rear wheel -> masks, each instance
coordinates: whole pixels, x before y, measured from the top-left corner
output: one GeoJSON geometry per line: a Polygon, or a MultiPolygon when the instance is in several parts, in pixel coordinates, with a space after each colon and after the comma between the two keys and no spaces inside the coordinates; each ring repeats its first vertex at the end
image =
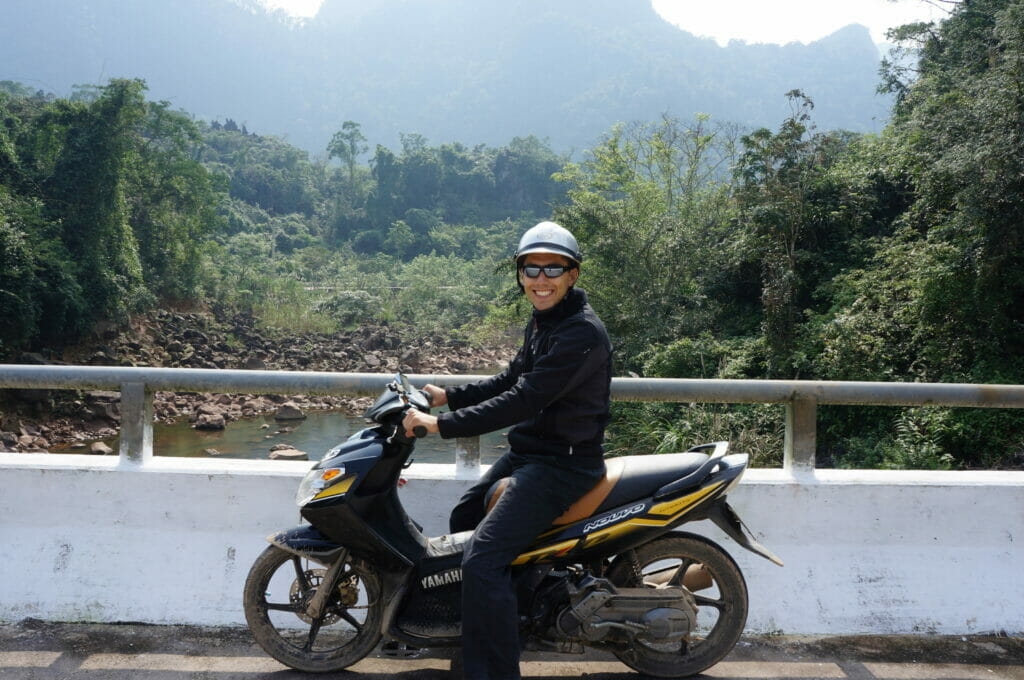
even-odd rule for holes
{"type": "Polygon", "coordinates": [[[659,642],[638,637],[625,646],[612,650],[623,663],[640,672],[659,677],[684,677],[699,673],[714,665],[729,653],[738,640],[745,624],[748,598],[744,578],[732,558],[711,540],[692,534],[677,533],[657,539],[619,557],[608,572],[609,579],[618,586],[658,588],[685,586],[693,593],[697,609],[695,629],[683,640],[659,642]]]}
{"type": "Polygon", "coordinates": [[[340,574],[336,592],[330,595],[323,613],[318,619],[311,619],[306,613],[307,605],[324,578],[326,568],[270,545],[257,559],[251,568],[244,587],[244,610],[249,627],[259,645],[271,656],[289,667],[308,672],[327,672],[341,670],[360,660],[371,652],[381,637],[380,629],[383,612],[380,577],[370,566],[348,556],[340,574]]]}

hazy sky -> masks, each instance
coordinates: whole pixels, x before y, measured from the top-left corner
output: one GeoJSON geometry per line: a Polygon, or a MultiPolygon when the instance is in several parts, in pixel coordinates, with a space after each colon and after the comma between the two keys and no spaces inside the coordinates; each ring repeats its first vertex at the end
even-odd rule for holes
{"type": "MultiPolygon", "coordinates": [[[[848,24],[857,23],[867,26],[876,42],[882,42],[887,28],[913,21],[942,18],[942,12],[923,0],[756,0],[653,0],[654,7],[665,19],[694,34],[712,37],[724,46],[731,38],[754,42],[786,43],[794,41],[809,42],[827,35],[848,24]]],[[[323,0],[261,0],[265,5],[282,8],[295,16],[314,16],[323,0]]]]}

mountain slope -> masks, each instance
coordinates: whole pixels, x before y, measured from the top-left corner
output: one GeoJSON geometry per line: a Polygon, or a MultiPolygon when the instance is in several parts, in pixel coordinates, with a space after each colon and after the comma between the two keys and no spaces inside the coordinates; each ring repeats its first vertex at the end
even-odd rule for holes
{"type": "Polygon", "coordinates": [[[879,56],[866,29],[853,25],[811,45],[718,45],[669,25],[643,0],[326,0],[318,17],[299,25],[227,0],[6,0],[0,8],[0,77],[64,95],[74,84],[103,82],[110,77],[144,77],[154,98],[166,99],[202,118],[233,118],[258,132],[282,135],[318,153],[345,119],[360,122],[370,142],[394,146],[400,132],[424,134],[430,141],[505,144],[512,136],[546,136],[557,149],[586,148],[615,121],[655,118],[666,112],[686,119],[698,111],[749,126],[776,125],[787,112],[783,93],[800,87],[815,100],[819,128],[878,129],[887,114],[888,102],[874,94],[879,56]]]}

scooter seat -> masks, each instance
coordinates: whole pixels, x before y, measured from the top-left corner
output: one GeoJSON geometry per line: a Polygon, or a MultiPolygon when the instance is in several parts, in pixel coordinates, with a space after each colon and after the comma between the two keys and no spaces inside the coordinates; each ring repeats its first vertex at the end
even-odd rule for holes
{"type": "MultiPolygon", "coordinates": [[[[662,487],[693,472],[708,460],[708,454],[696,452],[622,457],[606,459],[606,475],[593,489],[583,496],[553,522],[554,526],[565,525],[630,502],[651,496],[662,487]]],[[[505,488],[508,479],[501,479],[494,483],[485,498],[486,508],[489,513],[505,488]]]]}

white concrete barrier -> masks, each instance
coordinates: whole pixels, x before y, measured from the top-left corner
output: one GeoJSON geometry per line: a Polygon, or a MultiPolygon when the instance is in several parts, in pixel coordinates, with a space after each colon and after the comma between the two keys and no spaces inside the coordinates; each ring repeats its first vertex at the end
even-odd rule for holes
{"type": "MultiPolygon", "coordinates": [[[[787,562],[782,569],[739,548],[706,522],[695,529],[716,538],[741,563],[750,591],[749,631],[795,634],[1024,632],[1024,472],[904,472],[823,470],[793,474],[779,470],[750,470],[731,501],[762,542],[787,562]]],[[[260,461],[157,458],[141,466],[93,456],[0,453],[0,622],[32,617],[60,621],[132,621],[170,624],[241,625],[241,588],[250,563],[265,546],[265,535],[298,522],[293,492],[310,463],[260,461]]],[[[407,472],[402,501],[428,534],[444,533],[448,511],[469,481],[453,479],[454,465],[413,465],[407,472]]]]}

